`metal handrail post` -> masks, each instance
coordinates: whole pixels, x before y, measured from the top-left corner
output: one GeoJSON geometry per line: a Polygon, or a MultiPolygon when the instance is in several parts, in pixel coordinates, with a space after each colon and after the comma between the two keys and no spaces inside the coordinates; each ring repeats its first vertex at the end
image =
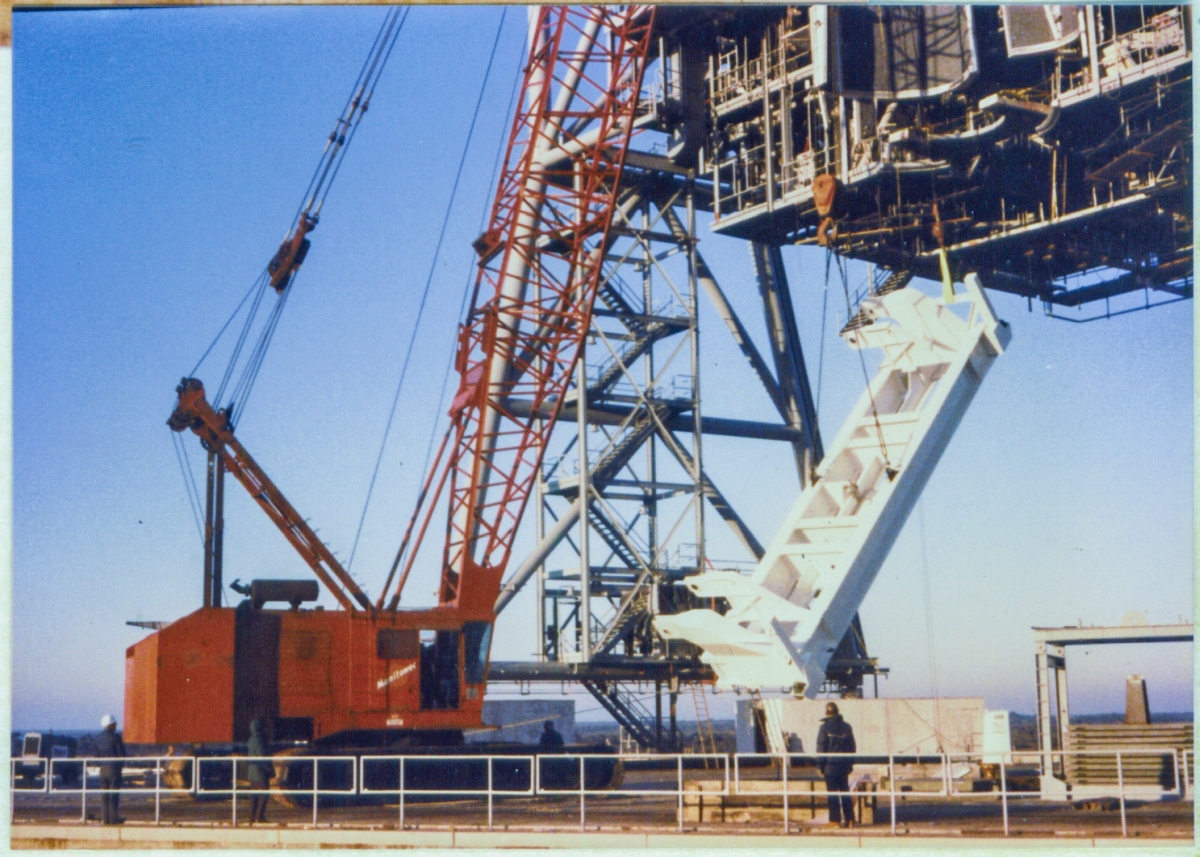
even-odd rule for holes
{"type": "Polygon", "coordinates": [[[162,758],[160,757],[155,759],[155,824],[157,827],[160,823],[161,791],[161,783],[162,777],[161,772],[162,762],[162,758]]]}
{"type": "Polygon", "coordinates": [[[1128,834],[1127,827],[1126,810],[1123,780],[1122,758],[1121,751],[1118,750],[1116,754],[1119,796],[1121,817],[1122,835],[1125,838],[1128,834]]]}
{"type": "Polygon", "coordinates": [[[890,814],[890,821],[891,833],[894,837],[896,833],[896,789],[894,765],[894,756],[889,753],[888,767],[889,769],[889,787],[890,805],[891,809],[890,814]]]}
{"type": "Polygon", "coordinates": [[[399,791],[399,829],[403,832],[405,821],[405,757],[399,757],[399,781],[398,785],[399,791]]]}
{"type": "Polygon", "coordinates": [[[683,832],[684,799],[683,792],[682,755],[676,754],[677,766],[677,795],[678,805],[677,812],[679,833],[683,832]]]}
{"type": "Polygon", "coordinates": [[[494,757],[488,756],[486,760],[487,765],[488,799],[488,831],[493,830],[493,777],[494,757]]]}
{"type": "Polygon", "coordinates": [[[237,761],[234,757],[231,761],[232,767],[232,820],[232,826],[237,827],[237,761]]]}
{"type": "Polygon", "coordinates": [[[586,829],[585,822],[585,793],[586,789],[584,757],[580,755],[579,759],[580,765],[580,829],[582,833],[586,829]]]}
{"type": "Polygon", "coordinates": [[[1004,757],[1002,754],[1000,763],[1001,791],[1002,810],[1004,831],[1005,836],[1009,836],[1009,824],[1007,794],[1007,786],[1006,767],[1004,757]]]}
{"type": "Polygon", "coordinates": [[[87,763],[85,759],[82,762],[82,769],[81,812],[81,823],[86,823],[87,786],[88,780],[87,763]]]}
{"type": "Polygon", "coordinates": [[[319,759],[314,756],[313,763],[313,812],[312,825],[315,829],[317,823],[319,792],[319,788],[318,784],[319,776],[319,759]]]}
{"type": "Polygon", "coordinates": [[[782,759],[783,808],[784,834],[790,834],[789,801],[788,787],[789,783],[788,776],[790,763],[790,759],[789,755],[785,753],[782,759]]]}

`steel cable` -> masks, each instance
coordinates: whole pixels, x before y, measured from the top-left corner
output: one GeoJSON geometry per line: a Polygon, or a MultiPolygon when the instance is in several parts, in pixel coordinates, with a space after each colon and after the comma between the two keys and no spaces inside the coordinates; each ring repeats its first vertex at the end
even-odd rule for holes
{"type": "Polygon", "coordinates": [[[507,6],[503,10],[475,106],[443,219],[416,316],[401,368],[400,376],[393,399],[380,448],[369,484],[366,498],[347,565],[347,570],[352,566],[390,431],[424,311],[457,192],[491,72],[507,12],[507,6]]]}
{"type": "MultiPolygon", "coordinates": [[[[301,218],[322,207],[344,160],[347,151],[406,20],[409,8],[389,9],[346,101],[292,220],[288,235],[293,235],[301,218]]],[[[192,371],[193,376],[245,305],[250,295],[254,297],[213,401],[215,407],[219,407],[254,328],[270,278],[270,270],[264,269],[210,344],[192,371]]],[[[260,370],[294,280],[293,276],[274,305],[226,404],[231,414],[242,412],[260,370]]]]}
{"type": "Polygon", "coordinates": [[[190,468],[190,461],[185,465],[186,449],[182,440],[176,432],[172,432],[171,437],[176,456],[179,463],[184,480],[186,494],[187,494],[202,547],[204,543],[204,532],[200,520],[199,509],[201,505],[198,490],[195,484],[194,475],[190,468]]]}
{"type": "MultiPolygon", "coordinates": [[[[444,402],[449,380],[453,369],[457,342],[452,341],[444,372],[433,419],[426,453],[420,473],[427,473],[435,444],[437,440],[441,414],[439,409],[444,402]]],[[[468,267],[457,317],[460,324],[464,323],[467,306],[474,278],[476,264],[473,260],[468,267]]],[[[499,135],[497,149],[488,188],[496,187],[498,176],[507,142],[503,135],[499,135]]],[[[511,116],[515,100],[520,89],[524,68],[518,64],[504,116],[511,116]]],[[[490,203],[485,201],[478,228],[481,234],[485,229],[491,209],[490,203]]],[[[402,545],[396,564],[402,562],[406,553],[406,546],[402,545]]]]}

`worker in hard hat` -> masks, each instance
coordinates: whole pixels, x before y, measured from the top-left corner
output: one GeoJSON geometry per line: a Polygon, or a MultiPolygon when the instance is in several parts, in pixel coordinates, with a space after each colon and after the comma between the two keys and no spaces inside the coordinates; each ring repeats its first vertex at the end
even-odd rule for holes
{"type": "MultiPolygon", "coordinates": [[[[853,802],[849,792],[849,778],[853,765],[853,759],[845,755],[821,756],[817,759],[826,784],[829,815],[829,822],[844,828],[853,825],[853,802]]],[[[856,752],[856,744],[852,728],[843,719],[835,702],[828,702],[823,720],[818,732],[816,749],[819,754],[851,754],[856,752]]]]}
{"type": "Polygon", "coordinates": [[[118,760],[125,757],[126,753],[122,738],[116,733],[117,720],[110,714],[105,714],[101,719],[102,731],[95,744],[96,756],[103,760],[99,766],[102,801],[102,824],[113,825],[124,823],[124,819],[119,817],[119,803],[123,764],[118,760]]]}

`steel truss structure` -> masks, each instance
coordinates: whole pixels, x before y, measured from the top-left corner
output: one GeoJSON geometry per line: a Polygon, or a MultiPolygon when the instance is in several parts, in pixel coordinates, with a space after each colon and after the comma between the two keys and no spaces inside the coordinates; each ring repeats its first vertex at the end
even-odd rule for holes
{"type": "MultiPolygon", "coordinates": [[[[703,470],[703,436],[721,434],[791,443],[801,488],[809,487],[824,455],[780,251],[784,243],[820,244],[878,267],[843,335],[871,322],[866,306],[906,286],[914,275],[950,282],[974,271],[985,286],[1039,299],[1050,311],[1106,299],[1137,290],[1169,300],[1191,297],[1189,52],[1179,7],[1036,7],[1029,21],[1001,25],[1003,15],[1027,14],[989,7],[946,10],[796,6],[753,9],[659,8],[639,126],[662,134],[655,149],[639,145],[630,151],[586,359],[566,400],[570,439],[538,477],[537,545],[503,586],[498,611],[531,579],[537,579],[536,664],[492,664],[492,680],[581,680],[638,742],[664,747],[661,690],[669,689],[672,714],[681,682],[713,680],[684,640],[669,642],[652,630],[656,618],[701,606],[686,581],[715,567],[705,539],[714,511],[732,528],[751,562],[763,558],[763,546],[703,470]],[[701,414],[696,303],[701,291],[711,300],[778,412],[780,424],[758,425],[701,414]],[[696,213],[712,213],[712,231],[748,241],[770,344],[760,353],[696,248],[696,213]],[[656,703],[653,719],[631,691],[653,681],[656,703]],[[861,51],[896,60],[863,73],[861,51]],[[668,366],[687,362],[679,379],[668,378],[668,366]]],[[[875,669],[855,615],[840,643],[804,676],[809,689],[853,694],[875,669]]]]}
{"type": "MultiPolygon", "coordinates": [[[[467,320],[461,327],[456,364],[461,383],[452,404],[449,454],[434,463],[438,487],[426,518],[427,524],[443,485],[449,480],[449,509],[438,606],[491,612],[547,437],[560,408],[588,326],[616,207],[619,178],[635,119],[654,8],[628,7],[545,7],[531,27],[532,48],[488,230],[475,242],[481,261],[467,320]],[[513,401],[528,402],[538,415],[514,411],[513,401]]],[[[423,524],[389,607],[395,608],[425,530],[423,524]]]]}

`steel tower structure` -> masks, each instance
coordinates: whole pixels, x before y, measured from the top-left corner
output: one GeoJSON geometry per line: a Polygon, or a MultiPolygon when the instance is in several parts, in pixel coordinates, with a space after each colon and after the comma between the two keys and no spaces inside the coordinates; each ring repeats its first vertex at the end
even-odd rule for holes
{"type": "MultiPolygon", "coordinates": [[[[663,7],[658,10],[634,137],[625,166],[585,353],[566,397],[556,441],[536,480],[537,545],[502,586],[497,611],[530,582],[537,589],[536,663],[492,663],[491,680],[579,680],[642,745],[670,746],[675,735],[662,727],[661,691],[669,690],[672,708],[681,683],[712,680],[693,645],[665,641],[652,631],[652,617],[696,608],[684,579],[719,565],[706,548],[712,526],[730,526],[751,564],[763,556],[762,542],[704,471],[703,437],[714,434],[790,444],[801,489],[807,486],[824,454],[780,249],[785,244],[817,245],[876,265],[876,275],[856,300],[887,295],[919,276],[950,283],[974,272],[985,287],[1037,299],[1048,314],[1099,302],[1108,317],[1113,297],[1144,294],[1144,306],[1191,297],[1191,40],[1187,7],[788,7],[663,7]],[[757,423],[702,414],[697,304],[711,300],[780,416],[779,423],[757,423]],[[697,214],[710,214],[712,232],[748,241],[769,342],[760,351],[697,249],[697,214]],[[653,714],[638,702],[634,689],[653,682],[657,703],[653,714]]],[[[825,672],[825,690],[854,694],[874,667],[856,616],[825,672]]],[[[872,323],[868,315],[851,313],[847,328],[872,323]]],[[[516,403],[525,415],[539,413],[534,403],[516,403]]]]}

